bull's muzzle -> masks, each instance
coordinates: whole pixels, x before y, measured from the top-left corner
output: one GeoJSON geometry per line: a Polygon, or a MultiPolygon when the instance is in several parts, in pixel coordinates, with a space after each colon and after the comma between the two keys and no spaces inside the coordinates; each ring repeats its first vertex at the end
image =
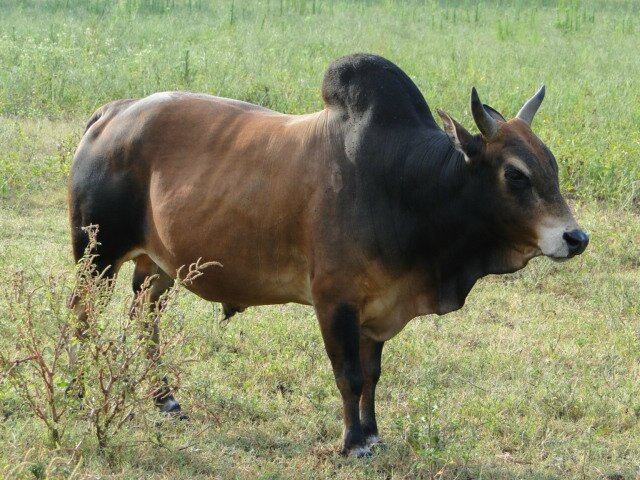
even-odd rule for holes
{"type": "Polygon", "coordinates": [[[580,229],[576,229],[564,233],[563,238],[567,244],[568,248],[568,258],[570,258],[583,253],[589,243],[589,238],[587,234],[580,229]]]}

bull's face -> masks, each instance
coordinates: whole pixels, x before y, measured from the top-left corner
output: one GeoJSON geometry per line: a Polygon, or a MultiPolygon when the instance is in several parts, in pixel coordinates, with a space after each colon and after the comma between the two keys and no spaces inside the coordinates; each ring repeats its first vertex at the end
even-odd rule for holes
{"type": "Polygon", "coordinates": [[[555,158],[549,149],[531,130],[531,122],[544,96],[544,86],[535,96],[526,103],[514,119],[507,121],[497,111],[481,103],[474,88],[471,95],[471,110],[481,135],[472,135],[446,113],[439,110],[447,134],[456,148],[463,153],[467,162],[469,175],[473,177],[480,190],[482,216],[491,223],[490,227],[508,248],[508,264],[514,269],[520,268],[532,257],[544,255],[554,260],[564,260],[583,253],[590,239],[576,222],[559,189],[558,168],[555,158]]]}

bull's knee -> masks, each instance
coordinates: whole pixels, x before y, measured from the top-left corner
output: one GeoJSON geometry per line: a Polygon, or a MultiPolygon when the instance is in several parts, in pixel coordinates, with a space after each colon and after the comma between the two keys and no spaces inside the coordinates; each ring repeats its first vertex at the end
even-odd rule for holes
{"type": "Polygon", "coordinates": [[[364,383],[364,379],[361,368],[357,365],[349,364],[340,376],[336,378],[336,382],[340,391],[358,397],[362,395],[364,383]]]}

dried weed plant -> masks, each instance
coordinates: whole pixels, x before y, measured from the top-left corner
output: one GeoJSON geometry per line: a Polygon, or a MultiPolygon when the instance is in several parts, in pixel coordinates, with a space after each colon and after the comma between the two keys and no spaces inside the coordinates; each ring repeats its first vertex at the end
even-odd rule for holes
{"type": "Polygon", "coordinates": [[[205,268],[220,264],[198,260],[186,269],[179,270],[175,284],[152,305],[146,301],[154,277],[147,278],[139,292],[122,308],[106,309],[115,283],[95,267],[98,226],[92,225],[84,228],[90,240],[83,256],[76,265],[75,285],[69,304],[79,301],[87,316],[81,322],[65,304],[70,290],[64,277],[52,275],[39,281],[30,281],[22,271],[14,273],[12,284],[4,288],[4,300],[16,341],[14,352],[0,352],[0,382],[6,382],[32,413],[45,424],[51,445],[60,448],[68,424],[75,422],[87,422],[97,441],[99,451],[107,448],[124,425],[135,416],[144,423],[149,414],[158,415],[152,406],[159,394],[166,395],[180,388],[184,366],[196,358],[184,356],[181,348],[188,339],[183,317],[173,311],[181,289],[202,275],[205,268]],[[67,360],[66,350],[69,345],[75,350],[76,360],[72,366],[67,360]],[[157,340],[153,334],[154,325],[161,324],[163,333],[157,340]]]}

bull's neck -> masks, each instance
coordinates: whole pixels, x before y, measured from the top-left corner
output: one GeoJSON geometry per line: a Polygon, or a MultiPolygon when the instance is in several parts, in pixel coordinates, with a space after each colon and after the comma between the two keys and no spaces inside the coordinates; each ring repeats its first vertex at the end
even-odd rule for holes
{"type": "Polygon", "coordinates": [[[454,148],[445,133],[434,124],[397,130],[377,128],[363,138],[354,135],[354,140],[346,139],[345,148],[348,160],[343,163],[343,171],[355,173],[344,177],[351,179],[350,187],[342,190],[337,211],[342,213],[342,224],[349,237],[357,239],[372,258],[379,259],[398,274],[409,274],[423,278],[422,287],[429,296],[436,299],[435,312],[444,313],[461,307],[468,293],[478,279],[488,274],[505,272],[500,251],[503,243],[492,236],[496,232],[491,227],[491,194],[483,189],[473,166],[467,164],[463,155],[454,148]]]}
{"type": "Polygon", "coordinates": [[[419,260],[415,265],[424,273],[425,283],[437,293],[438,304],[437,313],[444,313],[460,308],[469,292],[478,279],[490,273],[498,273],[503,270],[499,239],[492,238],[491,227],[488,223],[486,192],[481,188],[478,178],[470,173],[470,167],[466,162],[465,157],[452,146],[444,132],[438,131],[409,151],[405,177],[412,178],[410,188],[405,188],[405,221],[412,221],[416,225],[411,256],[419,260]]]}

